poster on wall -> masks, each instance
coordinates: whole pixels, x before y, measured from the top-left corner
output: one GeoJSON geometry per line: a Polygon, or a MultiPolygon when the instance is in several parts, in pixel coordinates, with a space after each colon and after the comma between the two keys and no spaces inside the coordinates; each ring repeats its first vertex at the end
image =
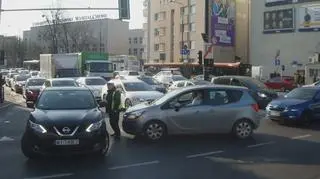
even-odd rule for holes
{"type": "Polygon", "coordinates": [[[284,9],[269,11],[264,12],[264,28],[263,32],[266,33],[270,33],[289,32],[293,32],[294,30],[294,20],[295,22],[294,9],[292,8],[288,8],[290,9],[284,9]]]}
{"type": "Polygon", "coordinates": [[[312,4],[314,5],[301,6],[298,11],[299,21],[299,31],[303,32],[314,31],[319,31],[320,29],[320,4],[312,4]]]}
{"type": "Polygon", "coordinates": [[[234,46],[235,40],[235,29],[236,11],[236,7],[235,0],[211,0],[211,15],[210,13],[211,21],[211,35],[212,33],[211,42],[212,42],[218,46],[223,46],[225,47],[230,46],[234,46]]]}

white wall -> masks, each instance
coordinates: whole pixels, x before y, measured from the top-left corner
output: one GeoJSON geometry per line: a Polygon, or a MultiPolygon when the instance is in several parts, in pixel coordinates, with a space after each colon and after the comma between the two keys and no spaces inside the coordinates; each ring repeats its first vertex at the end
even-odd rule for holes
{"type": "MultiPolygon", "coordinates": [[[[302,5],[306,5],[308,3],[281,6],[269,7],[270,8],[265,7],[265,0],[251,0],[251,10],[252,14],[251,19],[251,33],[250,58],[251,64],[257,66],[264,66],[263,75],[265,77],[269,77],[269,74],[273,72],[277,69],[274,64],[274,58],[278,49],[281,51],[280,56],[281,64],[286,66],[285,75],[292,75],[297,69],[291,66],[290,63],[294,60],[304,64],[308,63],[308,58],[316,49],[317,44],[320,44],[320,32],[299,32],[297,28],[293,33],[283,33],[267,34],[263,34],[263,13],[266,11],[286,8],[295,7],[295,13],[296,17],[298,16],[297,8],[302,5]]],[[[296,24],[298,24],[298,17],[296,19],[296,24]]]]}

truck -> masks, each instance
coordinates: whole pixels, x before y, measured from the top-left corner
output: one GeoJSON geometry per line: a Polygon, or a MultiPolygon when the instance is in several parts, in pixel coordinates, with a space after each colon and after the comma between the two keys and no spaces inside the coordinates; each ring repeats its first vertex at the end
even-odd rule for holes
{"type": "Polygon", "coordinates": [[[113,69],[116,71],[137,71],[137,72],[141,71],[141,65],[140,60],[138,60],[136,56],[126,55],[116,55],[114,56],[110,56],[109,58],[110,60],[113,64],[113,69]]]}
{"type": "Polygon", "coordinates": [[[80,54],[78,53],[69,53],[67,54],[40,54],[40,75],[45,78],[58,78],[69,77],[73,78],[80,77],[81,75],[78,63],[78,61],[80,54]]]}
{"type": "Polygon", "coordinates": [[[109,57],[107,53],[87,52],[81,52],[79,58],[79,65],[80,73],[84,76],[100,76],[106,79],[107,80],[111,79],[113,76],[114,68],[113,70],[113,65],[111,61],[109,61],[109,57]]]}

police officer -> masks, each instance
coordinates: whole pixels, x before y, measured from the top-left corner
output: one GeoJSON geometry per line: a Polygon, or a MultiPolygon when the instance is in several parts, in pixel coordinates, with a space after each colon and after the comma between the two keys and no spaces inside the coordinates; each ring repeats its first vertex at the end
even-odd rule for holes
{"type": "Polygon", "coordinates": [[[119,125],[119,114],[122,109],[121,102],[121,92],[117,90],[113,82],[108,82],[107,84],[108,88],[108,92],[106,98],[106,103],[107,101],[106,108],[106,112],[108,112],[109,116],[110,124],[114,132],[113,136],[118,139],[120,139],[120,134],[121,136],[119,125]]]}

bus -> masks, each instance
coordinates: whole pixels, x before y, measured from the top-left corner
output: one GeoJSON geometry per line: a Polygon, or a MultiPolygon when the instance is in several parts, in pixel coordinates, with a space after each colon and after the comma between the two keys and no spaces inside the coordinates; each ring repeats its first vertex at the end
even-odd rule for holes
{"type": "Polygon", "coordinates": [[[40,69],[40,61],[38,60],[27,60],[29,61],[24,61],[23,64],[23,68],[32,71],[30,70],[35,71],[39,71],[40,69]]]}
{"type": "MultiPolygon", "coordinates": [[[[145,64],[144,65],[144,71],[149,72],[154,74],[160,71],[165,68],[179,68],[183,75],[189,77],[193,75],[198,75],[203,74],[203,70],[202,66],[197,63],[147,63],[145,64]]],[[[238,62],[234,62],[236,63],[214,63],[214,69],[212,74],[211,75],[215,76],[232,75],[247,76],[251,76],[251,71],[252,65],[250,64],[246,64],[238,62]]]]}

